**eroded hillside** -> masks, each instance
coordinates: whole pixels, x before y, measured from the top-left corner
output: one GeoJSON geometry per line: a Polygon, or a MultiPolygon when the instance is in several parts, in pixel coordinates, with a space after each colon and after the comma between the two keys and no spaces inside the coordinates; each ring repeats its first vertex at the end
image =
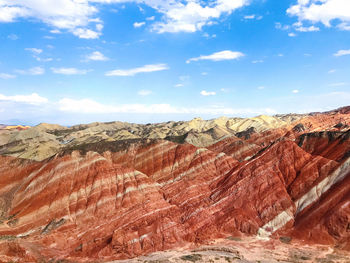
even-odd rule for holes
{"type": "Polygon", "coordinates": [[[286,240],[292,244],[321,244],[329,248],[350,251],[350,106],[333,111],[301,115],[260,116],[248,119],[232,118],[221,118],[208,121],[197,119],[187,122],[172,122],[142,125],[118,122],[81,125],[71,127],[43,124],[24,130],[0,130],[0,262],[33,262],[65,259],[74,262],[107,261],[132,258],[158,251],[201,246],[217,240],[233,237],[256,237],[261,244],[270,240],[286,240]]]}

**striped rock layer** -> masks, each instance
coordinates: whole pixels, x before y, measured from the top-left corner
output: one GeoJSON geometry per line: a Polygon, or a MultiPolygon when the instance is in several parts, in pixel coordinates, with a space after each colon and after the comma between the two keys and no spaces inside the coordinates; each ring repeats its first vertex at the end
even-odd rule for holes
{"type": "Polygon", "coordinates": [[[187,143],[182,144],[166,140],[149,140],[124,143],[108,142],[97,144],[86,144],[84,149],[64,151],[43,161],[37,161],[0,155],[0,262],[33,262],[65,259],[74,262],[108,261],[135,257],[157,251],[180,248],[195,244],[204,244],[213,240],[230,236],[251,235],[264,239],[286,236],[308,243],[322,243],[350,251],[350,129],[332,127],[340,121],[332,112],[326,117],[318,118],[313,116],[300,120],[300,125],[258,132],[251,130],[238,135],[225,138],[205,148],[201,148],[187,143]],[[317,130],[315,124],[323,129],[317,130]]]}

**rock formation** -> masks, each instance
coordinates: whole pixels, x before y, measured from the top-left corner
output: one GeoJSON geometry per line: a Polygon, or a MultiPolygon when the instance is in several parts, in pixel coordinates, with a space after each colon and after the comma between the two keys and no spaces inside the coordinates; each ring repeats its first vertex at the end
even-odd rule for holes
{"type": "Polygon", "coordinates": [[[235,236],[253,236],[265,240],[288,236],[288,241],[321,244],[350,251],[350,106],[333,111],[300,115],[261,116],[247,119],[233,118],[222,118],[206,121],[198,118],[188,122],[172,122],[142,125],[118,122],[108,123],[97,123],[67,127],[57,125],[43,124],[24,130],[0,130],[0,262],[29,262],[67,260],[73,262],[106,261],[131,258],[157,251],[201,245],[220,238],[235,236]]]}

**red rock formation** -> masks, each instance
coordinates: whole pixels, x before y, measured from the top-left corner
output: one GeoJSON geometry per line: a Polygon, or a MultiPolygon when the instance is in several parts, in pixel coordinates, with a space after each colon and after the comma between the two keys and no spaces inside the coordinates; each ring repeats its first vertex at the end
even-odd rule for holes
{"type": "Polygon", "coordinates": [[[348,170],[345,175],[345,179],[336,183],[317,200],[298,214],[296,215],[294,227],[285,232],[284,234],[290,235],[298,239],[300,239],[314,243],[327,244],[337,244],[337,247],[349,250],[350,246],[349,231],[350,216],[349,212],[350,196],[350,173],[348,170]]]}
{"type": "Polygon", "coordinates": [[[208,147],[208,149],[217,152],[223,152],[227,154],[240,161],[248,160],[255,156],[258,152],[262,150],[283,136],[288,130],[282,129],[274,129],[260,133],[256,133],[250,134],[249,139],[238,138],[234,136],[226,138],[208,147]]]}
{"type": "Polygon", "coordinates": [[[250,132],[248,136],[228,137],[207,148],[198,148],[189,144],[178,144],[170,141],[122,142],[118,146],[107,142],[94,145],[86,145],[82,152],[66,150],[61,154],[43,161],[37,162],[10,157],[0,156],[0,262],[16,261],[21,262],[33,262],[41,260],[64,259],[81,262],[95,260],[105,261],[133,257],[156,251],[177,248],[192,244],[200,244],[222,237],[234,235],[257,235],[262,238],[277,237],[283,234],[305,242],[335,245],[343,249],[350,249],[350,163],[349,154],[350,142],[349,131],[333,127],[340,122],[347,124],[349,119],[347,110],[343,110],[310,116],[299,120],[290,127],[266,131],[262,133],[250,132]]]}
{"type": "Polygon", "coordinates": [[[347,130],[350,124],[350,115],[348,112],[348,106],[337,111],[332,111],[327,114],[322,113],[318,113],[301,119],[294,123],[295,125],[299,123],[303,125],[307,131],[313,132],[318,131],[340,130],[336,127],[340,122],[347,130]]]}
{"type": "MultiPolygon", "coordinates": [[[[84,158],[77,153],[41,163],[36,170],[24,176],[22,182],[16,185],[15,193],[8,199],[10,209],[6,213],[11,216],[0,226],[0,235],[16,236],[16,244],[23,247],[21,237],[30,236],[40,254],[47,257],[78,257],[82,256],[94,258],[113,257],[111,258],[130,257],[156,250],[161,250],[181,244],[182,236],[181,230],[182,226],[178,224],[178,208],[165,201],[159,187],[145,175],[140,172],[115,165],[99,154],[89,152],[84,158]]],[[[35,252],[29,250],[31,257],[35,252]]]]}
{"type": "Polygon", "coordinates": [[[314,155],[319,155],[332,160],[341,161],[344,157],[349,156],[350,150],[350,131],[345,132],[341,132],[329,131],[330,132],[325,132],[307,133],[300,136],[297,140],[298,145],[308,152],[314,155]]]}

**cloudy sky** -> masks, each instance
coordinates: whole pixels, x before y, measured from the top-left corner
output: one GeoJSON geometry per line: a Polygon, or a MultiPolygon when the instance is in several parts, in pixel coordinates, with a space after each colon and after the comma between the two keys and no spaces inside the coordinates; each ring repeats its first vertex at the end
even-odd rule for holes
{"type": "Polygon", "coordinates": [[[150,0],[0,0],[0,123],[10,124],[14,123],[35,124],[42,122],[67,124],[118,120],[143,123],[173,120],[187,120],[194,117],[211,118],[222,116],[249,116],[293,112],[322,111],[350,104],[350,0],[288,0],[284,1],[268,0],[150,0]]]}

